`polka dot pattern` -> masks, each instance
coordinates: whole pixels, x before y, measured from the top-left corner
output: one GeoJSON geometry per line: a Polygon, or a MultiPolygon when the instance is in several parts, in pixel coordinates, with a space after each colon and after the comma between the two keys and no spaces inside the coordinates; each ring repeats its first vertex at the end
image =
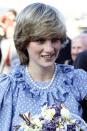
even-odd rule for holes
{"type": "MultiPolygon", "coordinates": [[[[77,70],[72,67],[73,66],[63,65],[57,65],[57,70],[56,75],[52,84],[48,89],[43,89],[45,88],[40,89],[36,89],[33,84],[30,80],[28,76],[28,74],[25,69],[26,69],[25,66],[19,66],[8,75],[1,75],[0,78],[0,122],[0,131],[13,131],[13,127],[16,125],[20,124],[22,121],[22,120],[19,116],[20,112],[21,113],[31,112],[33,116],[34,115],[38,114],[41,112],[41,108],[45,105],[51,105],[55,103],[60,102],[64,103],[70,110],[71,111],[76,114],[81,116],[82,112],[82,110],[80,107],[79,101],[80,101],[86,96],[87,92],[87,73],[82,70],[77,69],[77,70]]],[[[43,87],[48,85],[50,81],[46,82],[36,82],[36,83],[38,86],[43,87]]]]}

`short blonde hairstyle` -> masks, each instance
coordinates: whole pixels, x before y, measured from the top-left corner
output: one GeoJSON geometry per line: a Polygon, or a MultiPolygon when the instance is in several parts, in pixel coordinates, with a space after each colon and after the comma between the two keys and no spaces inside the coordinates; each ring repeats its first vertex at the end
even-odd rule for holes
{"type": "Polygon", "coordinates": [[[66,36],[66,29],[65,25],[64,20],[61,14],[58,10],[53,7],[52,6],[41,3],[34,3],[24,8],[19,14],[16,21],[16,25],[14,35],[14,41],[17,51],[18,52],[21,64],[28,64],[29,62],[29,58],[27,50],[27,45],[30,43],[28,42],[34,41],[40,38],[51,39],[57,37],[60,39],[64,39],[66,36]]]}

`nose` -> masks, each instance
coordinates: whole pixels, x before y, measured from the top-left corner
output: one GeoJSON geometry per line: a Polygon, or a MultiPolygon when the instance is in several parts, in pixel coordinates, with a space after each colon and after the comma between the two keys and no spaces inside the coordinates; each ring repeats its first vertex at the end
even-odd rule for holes
{"type": "Polygon", "coordinates": [[[50,52],[54,51],[53,43],[49,40],[47,40],[44,47],[45,52],[50,52]]]}

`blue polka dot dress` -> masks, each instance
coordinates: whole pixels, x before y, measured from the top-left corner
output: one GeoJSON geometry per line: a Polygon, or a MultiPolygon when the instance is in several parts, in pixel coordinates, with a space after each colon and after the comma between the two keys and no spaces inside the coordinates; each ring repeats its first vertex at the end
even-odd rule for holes
{"type": "Polygon", "coordinates": [[[80,69],[75,70],[73,66],[65,65],[57,65],[57,68],[55,76],[52,83],[49,87],[50,88],[43,89],[43,87],[47,86],[50,82],[51,81],[41,82],[34,82],[41,88],[35,88],[31,80],[30,79],[28,72],[27,73],[26,68],[27,67],[19,65],[21,66],[17,66],[10,74],[6,75],[1,75],[0,78],[0,131],[13,131],[14,127],[22,122],[22,120],[19,116],[20,113],[24,113],[29,112],[33,115],[39,114],[41,112],[41,108],[45,105],[51,105],[55,103],[60,102],[64,103],[66,107],[68,107],[71,112],[81,116],[82,112],[82,109],[79,103],[86,95],[87,93],[87,73],[84,71],[80,69]]]}

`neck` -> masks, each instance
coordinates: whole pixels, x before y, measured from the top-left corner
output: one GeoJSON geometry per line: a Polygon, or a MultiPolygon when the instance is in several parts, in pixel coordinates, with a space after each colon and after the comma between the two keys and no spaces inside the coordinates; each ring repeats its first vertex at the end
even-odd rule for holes
{"type": "Polygon", "coordinates": [[[54,73],[55,67],[55,65],[45,68],[39,67],[41,68],[39,68],[35,66],[31,66],[29,63],[28,70],[30,74],[33,79],[33,80],[38,81],[47,81],[52,79],[54,73]],[[37,76],[38,76],[38,77],[37,78],[37,76]]]}

